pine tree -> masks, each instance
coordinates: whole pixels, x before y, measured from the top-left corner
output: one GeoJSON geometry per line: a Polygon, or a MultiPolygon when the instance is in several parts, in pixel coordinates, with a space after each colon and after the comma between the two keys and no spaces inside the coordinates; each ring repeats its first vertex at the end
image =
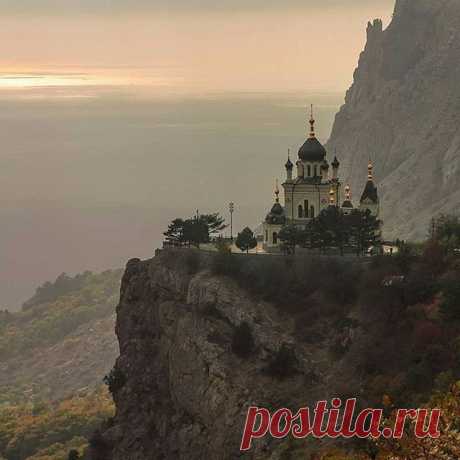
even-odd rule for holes
{"type": "Polygon", "coordinates": [[[293,225],[287,225],[282,228],[278,235],[281,242],[282,242],[288,253],[294,254],[297,246],[301,244],[302,240],[302,234],[301,230],[299,230],[297,226],[293,225]]]}
{"type": "Polygon", "coordinates": [[[185,222],[182,218],[175,219],[169,224],[168,229],[164,234],[168,243],[176,245],[181,245],[185,242],[184,233],[184,226],[185,222]]]}
{"type": "Polygon", "coordinates": [[[379,228],[380,230],[380,221],[368,210],[364,210],[355,209],[346,217],[346,223],[349,229],[350,235],[350,240],[356,251],[356,255],[361,255],[372,246],[378,244],[380,241],[379,228]]]}

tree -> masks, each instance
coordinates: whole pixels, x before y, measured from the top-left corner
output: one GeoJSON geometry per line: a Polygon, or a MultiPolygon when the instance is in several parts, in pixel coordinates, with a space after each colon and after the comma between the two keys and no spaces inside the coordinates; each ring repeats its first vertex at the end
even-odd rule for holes
{"type": "Polygon", "coordinates": [[[224,224],[225,220],[217,212],[212,214],[202,215],[198,218],[207,225],[208,229],[209,235],[212,236],[221,232],[228,226],[224,224]]]}
{"type": "Polygon", "coordinates": [[[430,235],[432,240],[438,241],[447,252],[451,252],[460,247],[460,221],[459,217],[451,215],[441,215],[439,218],[433,219],[430,225],[430,235]]]}
{"type": "Polygon", "coordinates": [[[294,254],[297,246],[302,242],[302,233],[297,226],[293,225],[288,225],[283,227],[279,233],[279,238],[287,250],[288,253],[294,254]]]}
{"type": "Polygon", "coordinates": [[[457,279],[450,279],[452,280],[445,281],[442,292],[443,296],[443,300],[440,309],[442,315],[445,320],[449,322],[456,322],[460,320],[460,281],[457,279]]]}
{"type": "Polygon", "coordinates": [[[185,241],[199,248],[201,244],[205,244],[209,242],[210,238],[209,227],[206,221],[199,216],[191,219],[187,219],[184,223],[183,232],[185,241]]]}
{"type": "Polygon", "coordinates": [[[213,214],[203,215],[198,215],[185,220],[180,218],[174,219],[168,227],[168,230],[164,234],[168,243],[181,246],[184,244],[193,245],[198,247],[202,244],[210,242],[212,236],[226,228],[224,220],[217,212],[213,214]]]}
{"type": "Polygon", "coordinates": [[[379,227],[380,229],[380,221],[374,216],[372,214],[370,210],[364,210],[355,209],[348,215],[346,220],[350,235],[350,240],[356,251],[357,255],[361,255],[372,246],[380,242],[379,227]]]}
{"type": "Polygon", "coordinates": [[[168,229],[164,234],[168,243],[175,245],[181,245],[185,242],[184,233],[184,226],[185,222],[182,218],[175,219],[169,224],[168,229]]]}
{"type": "Polygon", "coordinates": [[[323,232],[323,244],[327,246],[331,246],[339,249],[341,254],[343,255],[344,247],[347,243],[349,238],[349,227],[346,221],[345,216],[341,210],[335,206],[331,206],[321,211],[317,219],[319,222],[319,227],[323,232]]]}
{"type": "Polygon", "coordinates": [[[257,245],[257,240],[254,235],[252,231],[248,226],[243,231],[238,234],[236,241],[236,246],[243,252],[249,253],[249,250],[255,248],[257,245]]]}
{"type": "Polygon", "coordinates": [[[126,383],[126,377],[122,371],[118,367],[114,367],[110,372],[110,373],[103,378],[103,382],[107,385],[109,390],[112,395],[121,390],[126,383]]]}
{"type": "Polygon", "coordinates": [[[318,216],[311,220],[306,230],[308,237],[309,247],[312,249],[319,249],[324,251],[326,248],[335,247],[338,239],[337,234],[341,231],[339,228],[339,222],[341,211],[334,207],[329,207],[329,208],[322,210],[318,216]]]}

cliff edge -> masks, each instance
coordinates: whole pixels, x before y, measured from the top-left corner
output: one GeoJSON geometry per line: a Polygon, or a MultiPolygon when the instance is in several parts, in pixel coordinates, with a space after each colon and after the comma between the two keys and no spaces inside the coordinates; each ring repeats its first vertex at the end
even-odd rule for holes
{"type": "MultiPolygon", "coordinates": [[[[186,265],[191,252],[168,250],[147,261],[130,260],[123,278],[116,330],[120,345],[120,355],[112,375],[112,390],[117,410],[115,419],[108,424],[101,440],[92,443],[99,449],[91,454],[93,459],[134,460],[159,459],[226,459],[241,458],[239,449],[247,408],[252,405],[264,407],[303,407],[329,396],[340,372],[328,348],[336,336],[332,330],[321,339],[299,340],[299,326],[292,315],[285,314],[270,303],[255,298],[229,278],[211,274],[208,261],[201,261],[201,268],[192,274],[186,265]],[[249,325],[254,345],[245,356],[235,352],[235,338],[242,323],[249,325]]],[[[287,446],[268,439],[259,441],[247,458],[276,459],[287,446]]],[[[261,261],[266,258],[254,257],[261,261]]]]}

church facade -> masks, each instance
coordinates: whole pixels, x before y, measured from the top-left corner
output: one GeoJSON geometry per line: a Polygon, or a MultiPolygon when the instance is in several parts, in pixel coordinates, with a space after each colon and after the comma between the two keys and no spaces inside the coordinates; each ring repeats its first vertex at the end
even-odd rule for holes
{"type": "MultiPolygon", "coordinates": [[[[278,236],[283,226],[293,224],[299,227],[305,227],[308,222],[329,206],[336,206],[341,208],[344,213],[350,213],[354,208],[351,198],[351,192],[348,184],[343,190],[339,175],[340,164],[336,156],[329,165],[326,150],[316,137],[315,130],[315,122],[312,109],[309,136],[298,151],[298,158],[294,166],[289,154],[285,165],[286,179],[282,185],[284,193],[284,208],[280,202],[278,185],[275,191],[275,201],[263,224],[263,246],[265,250],[276,250],[281,245],[278,236]]],[[[358,206],[359,209],[369,209],[374,216],[379,217],[379,199],[376,185],[374,185],[372,164],[369,160],[368,169],[368,178],[358,206]]]]}

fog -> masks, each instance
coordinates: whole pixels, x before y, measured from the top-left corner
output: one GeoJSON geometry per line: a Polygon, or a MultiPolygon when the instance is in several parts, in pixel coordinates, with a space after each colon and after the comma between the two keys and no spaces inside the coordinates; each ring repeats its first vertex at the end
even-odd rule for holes
{"type": "Polygon", "coordinates": [[[282,179],[287,148],[295,152],[306,135],[306,105],[314,102],[319,136],[325,142],[365,42],[367,21],[379,16],[389,23],[393,0],[312,2],[308,0],[212,2],[207,0],[146,1],[100,0],[83,1],[27,0],[16,2],[0,0],[0,37],[3,52],[0,58],[0,219],[0,307],[15,309],[32,294],[36,286],[63,273],[122,267],[130,257],[150,257],[161,242],[162,232],[171,218],[202,212],[219,211],[226,214],[229,201],[236,202],[235,227],[258,225],[272,203],[274,178],[282,179]]]}
{"type": "Polygon", "coordinates": [[[341,94],[301,94],[295,95],[269,95],[139,99],[135,97],[110,95],[95,99],[21,100],[3,100],[0,127],[2,146],[0,153],[0,214],[2,225],[0,236],[0,300],[3,307],[15,308],[31,294],[37,285],[64,272],[73,273],[87,269],[98,270],[123,266],[130,257],[150,258],[162,239],[162,232],[172,217],[192,215],[196,212],[220,211],[226,216],[228,203],[236,202],[235,228],[258,225],[272,203],[275,177],[283,180],[288,147],[296,149],[306,135],[306,100],[315,103],[320,138],[327,139],[335,112],[342,100],[341,94]]]}

